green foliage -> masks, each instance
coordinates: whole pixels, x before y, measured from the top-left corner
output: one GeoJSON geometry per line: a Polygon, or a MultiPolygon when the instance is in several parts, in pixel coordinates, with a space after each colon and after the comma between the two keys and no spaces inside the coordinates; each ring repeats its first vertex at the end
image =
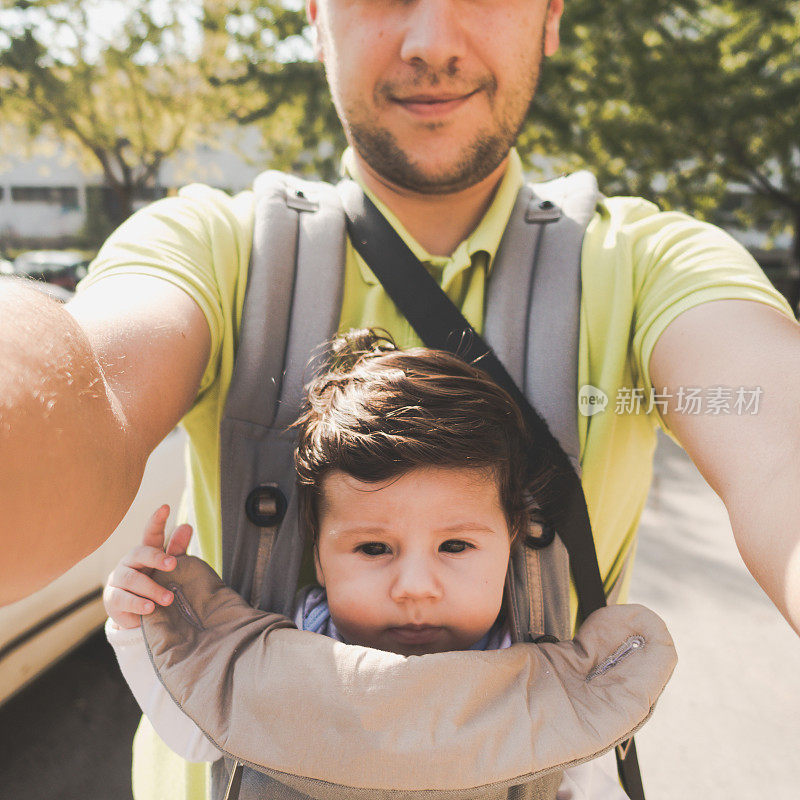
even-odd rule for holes
{"type": "Polygon", "coordinates": [[[4,0],[0,8],[0,104],[3,123],[13,129],[26,131],[31,139],[42,133],[78,147],[86,163],[102,171],[106,186],[116,198],[110,206],[115,223],[129,215],[133,198],[152,187],[163,159],[213,132],[212,124],[223,115],[217,95],[197,68],[186,35],[186,25],[179,17],[187,2],[170,1],[155,6],[146,0],[127,0],[116,5],[116,17],[103,17],[105,30],[97,24],[99,8],[97,0],[41,0],[35,3],[4,0]]]}
{"type": "Polygon", "coordinates": [[[274,0],[206,0],[203,4],[204,55],[201,61],[209,81],[224,93],[230,116],[241,124],[259,124],[265,143],[273,154],[272,167],[333,180],[338,174],[339,156],[345,145],[345,139],[331,100],[322,66],[314,58],[312,41],[303,4],[274,0]]]}
{"type": "Polygon", "coordinates": [[[746,186],[754,193],[753,202],[740,211],[741,223],[800,229],[800,1],[780,0],[709,2],[705,0],[619,0],[611,5],[585,0],[568,0],[562,27],[562,48],[545,66],[542,83],[520,143],[523,154],[555,156],[560,169],[572,169],[585,166],[596,172],[607,193],[638,194],[653,198],[663,206],[683,208],[703,217],[713,218],[730,183],[746,186]]]}
{"type": "MultiPolygon", "coordinates": [[[[607,193],[641,194],[668,208],[683,208],[704,218],[719,219],[731,183],[753,192],[747,205],[732,211],[743,225],[800,230],[800,0],[648,0],[619,0],[611,5],[588,0],[567,0],[560,51],[545,63],[540,88],[518,146],[532,165],[544,158],[557,169],[591,168],[607,193]]],[[[171,153],[214,135],[218,121],[257,124],[272,155],[271,166],[331,179],[336,176],[344,138],[331,101],[321,65],[314,59],[310,34],[301,0],[121,0],[117,31],[93,39],[89,17],[99,0],[0,0],[0,119],[23,126],[33,135],[46,128],[78,144],[100,168],[124,207],[135,194],[151,186],[161,161],[171,153]],[[187,37],[186,13],[196,21],[196,38],[187,37]]],[[[795,255],[800,261],[800,236],[796,237],[795,255]]]]}

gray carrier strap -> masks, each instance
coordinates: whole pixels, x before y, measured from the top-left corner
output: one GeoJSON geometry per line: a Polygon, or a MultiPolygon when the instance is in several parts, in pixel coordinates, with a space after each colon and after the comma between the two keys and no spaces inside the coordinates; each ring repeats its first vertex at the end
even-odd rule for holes
{"type": "Polygon", "coordinates": [[[577,384],[581,281],[580,277],[581,251],[584,232],[593,215],[600,195],[595,177],[589,172],[579,172],[547,183],[522,187],[501,242],[488,285],[484,337],[525,396],[547,423],[549,428],[580,475],[577,403],[578,389],[577,384]]]}
{"type": "Polygon", "coordinates": [[[245,795],[254,800],[284,796],[275,787],[288,786],[305,796],[322,800],[372,800],[496,798],[511,787],[535,781],[601,754],[627,738],[647,720],[676,664],[674,645],[662,621],[651,611],[636,605],[603,607],[587,619],[573,642],[516,645],[504,650],[453,652],[411,657],[343,644],[310,632],[283,629],[276,615],[253,609],[200,560],[183,555],[173,572],[154,572],[153,579],[175,592],[175,602],[143,618],[143,633],[152,662],[167,692],[221,752],[266,777],[261,792],[245,795]]]}
{"type": "Polygon", "coordinates": [[[223,542],[223,578],[256,604],[289,614],[295,583],[283,578],[298,573],[303,549],[297,546],[297,505],[294,501],[294,436],[285,430],[299,415],[304,385],[311,377],[308,362],[321,343],[335,335],[340,311],[345,250],[344,222],[335,188],[325,183],[304,181],[273,171],[260,175],[255,184],[255,231],[236,360],[221,427],[221,495],[223,542]],[[284,502],[287,511],[279,532],[268,518],[280,516],[284,502]],[[252,491],[263,483],[277,485],[272,495],[267,487],[259,494],[252,491]]]}

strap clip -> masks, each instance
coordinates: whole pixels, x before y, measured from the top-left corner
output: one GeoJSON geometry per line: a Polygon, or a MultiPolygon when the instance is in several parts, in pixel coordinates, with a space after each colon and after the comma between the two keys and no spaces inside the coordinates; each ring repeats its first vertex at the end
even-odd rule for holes
{"type": "Polygon", "coordinates": [[[271,483],[261,485],[252,490],[248,496],[245,505],[246,515],[253,524],[261,528],[269,528],[276,527],[284,518],[288,505],[286,497],[277,484],[271,483]]]}
{"type": "Polygon", "coordinates": [[[549,546],[555,540],[555,530],[551,525],[543,524],[541,527],[541,535],[535,536],[529,533],[525,537],[525,545],[532,549],[543,549],[549,546]]]}
{"type": "Polygon", "coordinates": [[[319,209],[319,203],[306,197],[305,193],[302,189],[298,189],[292,192],[287,192],[286,200],[287,206],[297,211],[314,212],[319,209]]]}

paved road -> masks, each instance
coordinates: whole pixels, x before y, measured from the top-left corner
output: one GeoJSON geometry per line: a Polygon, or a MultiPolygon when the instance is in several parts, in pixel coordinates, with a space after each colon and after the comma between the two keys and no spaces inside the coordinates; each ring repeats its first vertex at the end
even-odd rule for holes
{"type": "MultiPolygon", "coordinates": [[[[665,437],[657,450],[654,484],[642,522],[640,547],[631,599],[656,609],[670,626],[681,661],[653,717],[637,738],[648,800],[798,800],[800,796],[800,643],[740,563],[722,505],[682,452],[665,437]]],[[[0,710],[0,800],[125,800],[130,797],[129,780],[130,741],[139,715],[119,678],[110,648],[97,636],[0,710]]]]}
{"type": "Polygon", "coordinates": [[[655,476],[642,522],[631,600],[649,605],[666,620],[677,646],[680,661],[653,717],[636,737],[648,800],[798,800],[800,796],[800,642],[744,567],[736,550],[723,504],[701,478],[691,461],[675,444],[663,436],[656,453],[655,476]]]}
{"type": "Polygon", "coordinates": [[[139,718],[139,711],[120,675],[111,649],[101,633],[94,636],[47,673],[9,701],[0,711],[0,800],[130,800],[130,750],[133,734],[139,718]]]}

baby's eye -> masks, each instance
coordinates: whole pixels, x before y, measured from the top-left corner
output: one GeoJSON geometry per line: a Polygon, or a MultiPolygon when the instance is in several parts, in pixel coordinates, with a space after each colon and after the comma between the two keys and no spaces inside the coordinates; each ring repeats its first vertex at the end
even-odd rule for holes
{"type": "Polygon", "coordinates": [[[377,556],[384,555],[390,552],[389,548],[386,544],[379,542],[367,542],[356,547],[356,552],[361,552],[368,556],[377,556]]]}
{"type": "Polygon", "coordinates": [[[464,552],[468,549],[474,549],[473,545],[467,542],[460,540],[447,540],[440,545],[440,550],[449,553],[460,553],[464,552]]]}

